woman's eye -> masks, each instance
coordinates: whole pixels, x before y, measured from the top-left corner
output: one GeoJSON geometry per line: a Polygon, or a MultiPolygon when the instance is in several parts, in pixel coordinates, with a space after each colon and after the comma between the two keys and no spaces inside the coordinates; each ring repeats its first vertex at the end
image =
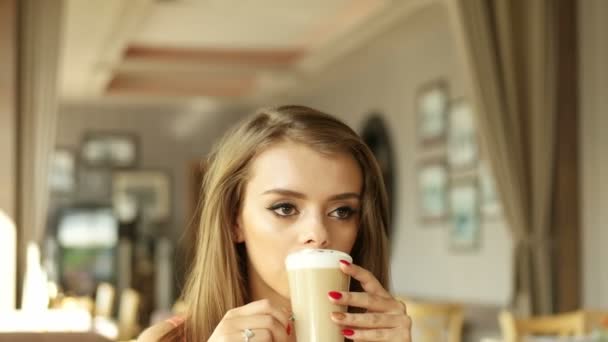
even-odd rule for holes
{"type": "Polygon", "coordinates": [[[330,216],[340,219],[347,219],[357,212],[357,210],[350,207],[341,207],[336,209],[330,213],[330,216]]]}
{"type": "Polygon", "coordinates": [[[282,203],[271,207],[269,209],[279,216],[291,216],[297,214],[297,211],[294,205],[286,203],[282,203]]]}

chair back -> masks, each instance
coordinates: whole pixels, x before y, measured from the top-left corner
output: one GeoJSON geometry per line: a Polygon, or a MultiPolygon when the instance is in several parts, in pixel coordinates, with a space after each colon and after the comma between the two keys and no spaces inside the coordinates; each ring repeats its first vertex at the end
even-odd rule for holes
{"type": "Polygon", "coordinates": [[[458,304],[448,303],[424,302],[400,298],[407,304],[407,311],[412,320],[412,340],[419,342],[460,342],[462,339],[462,331],[464,319],[463,307],[458,304]]]}
{"type": "Polygon", "coordinates": [[[139,332],[139,328],[137,320],[140,302],[140,295],[134,289],[127,288],[122,292],[119,306],[118,321],[119,340],[128,340],[136,336],[139,332]]]}
{"type": "Polygon", "coordinates": [[[115,292],[114,286],[108,283],[100,283],[97,288],[96,296],[95,301],[95,316],[100,317],[111,318],[112,316],[113,306],[114,302],[115,292]]]}
{"type": "Polygon", "coordinates": [[[503,336],[504,342],[518,342],[522,341],[524,337],[537,335],[540,336],[557,336],[561,337],[572,336],[581,337],[591,332],[596,327],[600,327],[602,320],[608,319],[608,313],[605,313],[579,310],[579,311],[548,316],[539,316],[527,318],[516,318],[510,311],[502,311],[499,315],[499,322],[503,336]]]}

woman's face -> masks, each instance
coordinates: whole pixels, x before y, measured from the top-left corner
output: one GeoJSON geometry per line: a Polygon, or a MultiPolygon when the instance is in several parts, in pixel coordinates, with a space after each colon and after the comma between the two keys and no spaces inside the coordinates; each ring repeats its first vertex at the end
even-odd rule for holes
{"type": "Polygon", "coordinates": [[[350,253],[355,241],[359,227],[363,178],[359,165],[351,155],[347,154],[324,155],[302,144],[287,141],[275,144],[261,153],[252,161],[250,179],[247,183],[240,213],[237,220],[236,235],[238,242],[244,242],[248,253],[250,285],[254,293],[273,291],[285,298],[289,297],[288,279],[284,264],[284,260],[289,253],[305,248],[328,248],[350,253]]]}

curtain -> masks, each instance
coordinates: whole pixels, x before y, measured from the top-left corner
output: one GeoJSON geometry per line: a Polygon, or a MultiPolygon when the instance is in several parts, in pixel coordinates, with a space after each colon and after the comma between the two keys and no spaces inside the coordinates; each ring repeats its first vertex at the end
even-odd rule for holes
{"type": "Polygon", "coordinates": [[[551,240],[550,236],[551,204],[553,180],[555,102],[556,98],[555,73],[555,43],[554,0],[448,0],[449,8],[457,39],[463,54],[476,108],[476,117],[482,144],[496,179],[497,189],[502,201],[506,218],[514,244],[514,266],[513,309],[521,314],[546,314],[552,312],[551,240]]]}
{"type": "Polygon", "coordinates": [[[39,1],[33,0],[22,0],[18,2],[19,21],[18,56],[18,123],[17,127],[19,168],[18,197],[19,216],[18,223],[19,279],[21,284],[25,269],[25,252],[30,243],[39,243],[43,237],[46,219],[49,194],[47,178],[49,171],[51,154],[54,149],[58,100],[58,72],[63,4],[62,0],[39,1]]]}

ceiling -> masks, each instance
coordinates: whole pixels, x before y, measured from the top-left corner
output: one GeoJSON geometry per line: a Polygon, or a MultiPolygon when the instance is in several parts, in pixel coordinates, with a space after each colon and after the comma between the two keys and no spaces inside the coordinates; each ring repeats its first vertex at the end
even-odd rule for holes
{"type": "Polygon", "coordinates": [[[425,0],[137,0],[66,0],[64,19],[60,72],[60,94],[63,101],[78,101],[107,98],[146,99],[166,98],[175,99],[192,98],[231,102],[251,102],[285,92],[297,86],[301,80],[322,72],[325,67],[371,39],[415,9],[430,1],[425,0]]]}

